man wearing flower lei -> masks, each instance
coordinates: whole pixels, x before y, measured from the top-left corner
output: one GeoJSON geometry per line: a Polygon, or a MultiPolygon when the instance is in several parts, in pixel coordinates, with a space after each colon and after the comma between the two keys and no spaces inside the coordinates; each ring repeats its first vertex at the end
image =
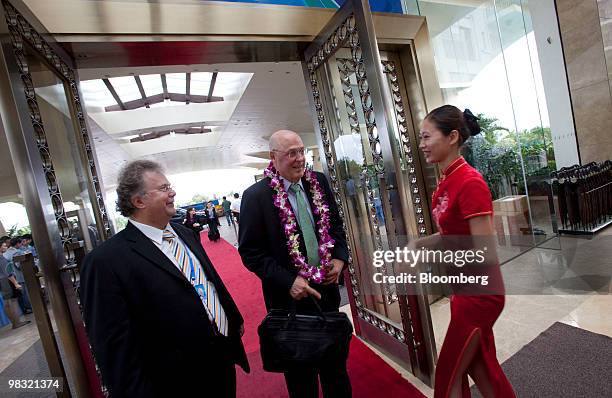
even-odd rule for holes
{"type": "MultiPolygon", "coordinates": [[[[239,251],[244,265],[261,279],[266,309],[288,309],[294,304],[298,313],[314,313],[316,308],[309,295],[317,300],[323,311],[338,311],[340,302],[338,282],[348,258],[346,239],[338,209],[328,182],[322,173],[305,170],[304,145],[297,133],[287,130],[279,130],[272,135],[269,142],[271,163],[265,171],[265,178],[254,184],[244,192],[241,207],[241,222],[239,234],[239,251]]],[[[290,397],[318,397],[318,378],[325,397],[343,398],[351,396],[351,387],[345,363],[331,363],[320,369],[304,369],[284,373],[290,397]]]]}

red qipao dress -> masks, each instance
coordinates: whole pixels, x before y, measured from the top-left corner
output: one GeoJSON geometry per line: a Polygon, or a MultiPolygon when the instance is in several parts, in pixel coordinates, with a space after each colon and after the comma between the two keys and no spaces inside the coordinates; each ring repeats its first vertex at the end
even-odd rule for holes
{"type": "MultiPolygon", "coordinates": [[[[503,284],[498,267],[494,267],[497,274],[489,276],[499,284],[495,295],[481,294],[477,295],[457,294],[452,295],[450,300],[451,318],[447,333],[440,352],[436,369],[434,398],[447,398],[456,379],[461,377],[462,389],[462,397],[471,397],[467,373],[458,374],[459,365],[466,360],[463,355],[470,341],[475,338],[479,339],[479,348],[475,355],[484,361],[490,381],[494,388],[496,398],[515,397],[512,387],[502,370],[496,357],[496,351],[492,327],[502,311],[504,306],[503,284]]],[[[493,214],[491,194],[486,183],[480,173],[468,164],[463,157],[459,157],[444,170],[437,188],[433,195],[432,214],[441,235],[457,236],[470,235],[469,219],[474,217],[493,214]]]]}

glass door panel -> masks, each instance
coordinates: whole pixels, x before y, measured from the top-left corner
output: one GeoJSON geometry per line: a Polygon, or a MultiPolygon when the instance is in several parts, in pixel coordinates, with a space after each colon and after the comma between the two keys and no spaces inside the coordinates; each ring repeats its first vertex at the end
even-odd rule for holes
{"type": "MultiPolygon", "coordinates": [[[[409,366],[416,376],[431,384],[433,360],[424,343],[417,292],[399,292],[395,284],[375,283],[374,275],[391,276],[396,274],[395,263],[389,262],[377,267],[373,266],[374,252],[393,250],[406,244],[409,235],[419,231],[419,222],[423,225],[422,234],[427,232],[419,188],[415,192],[419,198],[412,210],[419,208],[420,216],[406,217],[406,202],[413,203],[413,195],[406,189],[412,179],[398,181],[398,152],[402,150],[402,135],[396,123],[402,118],[394,110],[394,103],[402,110],[401,100],[394,102],[382,71],[383,66],[374,35],[373,26],[367,1],[352,0],[345,3],[305,52],[304,69],[322,156],[325,160],[324,169],[329,178],[345,224],[351,253],[348,286],[357,332],[369,341],[380,346],[390,355],[409,366]]],[[[415,173],[415,169],[405,164],[407,172],[415,173]]]]}

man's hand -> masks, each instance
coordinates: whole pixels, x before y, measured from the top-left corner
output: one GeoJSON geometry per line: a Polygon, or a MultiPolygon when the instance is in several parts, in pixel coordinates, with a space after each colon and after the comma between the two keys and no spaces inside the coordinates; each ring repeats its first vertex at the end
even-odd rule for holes
{"type": "Polygon", "coordinates": [[[323,282],[324,285],[334,283],[338,283],[341,274],[344,266],[344,261],[337,259],[332,259],[331,262],[332,267],[330,269],[327,273],[323,282]]]}
{"type": "Polygon", "coordinates": [[[320,293],[311,287],[309,285],[307,280],[300,276],[298,276],[295,280],[290,290],[290,294],[295,300],[299,300],[309,295],[311,295],[320,300],[321,296],[320,293]]]}

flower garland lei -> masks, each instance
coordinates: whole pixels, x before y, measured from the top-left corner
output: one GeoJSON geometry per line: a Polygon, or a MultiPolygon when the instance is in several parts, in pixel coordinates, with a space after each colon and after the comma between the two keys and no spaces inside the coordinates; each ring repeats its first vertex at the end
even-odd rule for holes
{"type": "Polygon", "coordinates": [[[300,250],[300,246],[297,220],[290,204],[286,190],[278,172],[271,161],[269,165],[264,171],[264,175],[270,178],[269,186],[275,191],[273,198],[274,204],[279,210],[281,220],[286,238],[290,256],[294,264],[299,270],[299,275],[308,280],[320,284],[324,279],[327,272],[331,267],[331,249],[334,245],[335,241],[329,234],[330,225],[329,206],[325,203],[324,194],[314,172],[307,169],[304,175],[306,180],[309,184],[314,206],[313,213],[318,216],[317,226],[319,234],[319,244],[318,251],[320,263],[315,266],[310,266],[300,250]]]}

